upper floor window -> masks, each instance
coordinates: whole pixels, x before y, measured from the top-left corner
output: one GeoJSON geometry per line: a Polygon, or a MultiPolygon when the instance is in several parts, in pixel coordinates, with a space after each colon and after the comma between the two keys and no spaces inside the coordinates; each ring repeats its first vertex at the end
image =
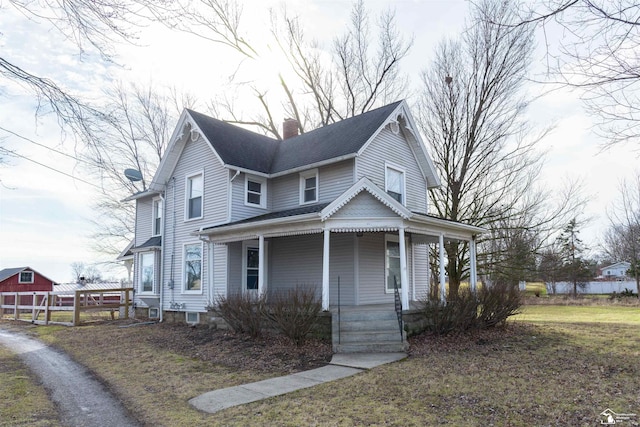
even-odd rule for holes
{"type": "Polygon", "coordinates": [[[266,179],[259,177],[245,175],[245,204],[259,207],[266,208],[266,179]]]}
{"type": "Polygon", "coordinates": [[[399,168],[393,167],[386,164],[385,183],[385,189],[387,193],[400,203],[404,205],[405,182],[404,171],[399,168]]]}
{"type": "Polygon", "coordinates": [[[161,235],[162,229],[162,199],[153,199],[153,236],[161,235]]]}
{"type": "Polygon", "coordinates": [[[154,290],[154,269],[155,271],[154,262],[154,252],[148,252],[140,254],[140,262],[139,285],[139,293],[152,293],[154,290]]]}
{"type": "Polygon", "coordinates": [[[184,272],[184,284],[183,291],[193,291],[202,292],[202,244],[198,243],[193,244],[186,244],[184,247],[184,262],[183,266],[184,272]]]}
{"type": "Polygon", "coordinates": [[[203,173],[187,177],[186,190],[186,219],[194,219],[202,217],[203,203],[203,173]]]}
{"type": "Polygon", "coordinates": [[[318,201],[318,171],[319,170],[315,169],[310,171],[304,172],[300,174],[300,204],[313,203],[318,201]]]}
{"type": "Polygon", "coordinates": [[[19,283],[34,283],[34,273],[31,271],[21,271],[19,277],[19,283]]]}

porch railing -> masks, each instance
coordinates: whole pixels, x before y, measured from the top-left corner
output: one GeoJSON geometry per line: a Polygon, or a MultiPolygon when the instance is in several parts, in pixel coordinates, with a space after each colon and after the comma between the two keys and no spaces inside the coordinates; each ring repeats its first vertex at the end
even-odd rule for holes
{"type": "Polygon", "coordinates": [[[403,324],[402,304],[401,301],[399,289],[397,282],[397,278],[394,274],[394,296],[395,310],[397,315],[400,332],[401,340],[402,343],[404,341],[403,324]]]}

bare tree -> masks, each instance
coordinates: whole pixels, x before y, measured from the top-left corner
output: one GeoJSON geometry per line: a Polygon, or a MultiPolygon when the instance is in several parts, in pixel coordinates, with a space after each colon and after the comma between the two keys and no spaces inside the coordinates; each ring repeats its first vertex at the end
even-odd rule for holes
{"type": "Polygon", "coordinates": [[[331,47],[325,48],[313,40],[309,40],[298,17],[292,16],[285,10],[271,12],[271,37],[266,44],[253,41],[245,33],[242,23],[242,6],[239,2],[220,0],[182,3],[180,15],[165,16],[164,22],[168,25],[228,47],[239,56],[239,67],[252,65],[259,59],[273,54],[266,46],[276,46],[285,59],[287,71],[279,74],[276,81],[270,82],[269,87],[279,87],[281,96],[277,97],[252,82],[241,82],[242,87],[248,86],[255,99],[258,113],[246,118],[236,105],[233,98],[223,97],[210,104],[214,113],[229,122],[257,126],[264,132],[280,138],[279,121],[275,119],[275,109],[280,98],[286,115],[298,120],[300,132],[356,115],[401,97],[406,90],[407,80],[400,71],[400,62],[407,55],[412,43],[404,39],[396,27],[394,14],[390,11],[382,13],[376,23],[376,30],[372,30],[371,18],[362,0],[354,4],[349,25],[344,34],[335,38],[331,47]]]}
{"type": "Polygon", "coordinates": [[[547,64],[552,81],[582,90],[582,95],[589,112],[599,119],[597,125],[600,134],[612,144],[629,141],[634,142],[640,135],[640,58],[636,53],[640,40],[640,4],[632,0],[543,0],[528,8],[523,8],[523,13],[511,24],[526,26],[537,23],[544,32],[547,49],[547,64]],[[552,38],[559,43],[555,47],[552,38]]]}
{"type": "Polygon", "coordinates": [[[608,214],[610,223],[610,227],[605,234],[604,239],[604,248],[606,252],[613,260],[618,261],[624,260],[631,263],[631,273],[635,279],[636,283],[636,289],[640,294],[640,173],[636,173],[633,179],[629,181],[622,181],[619,187],[619,199],[612,209],[608,214]]]}
{"type": "MultiPolygon", "coordinates": [[[[45,0],[37,2],[26,0],[11,0],[0,5],[0,9],[13,8],[30,20],[51,25],[64,39],[73,41],[78,49],[81,59],[87,51],[96,52],[106,61],[112,61],[114,53],[114,45],[119,41],[132,41],[135,37],[133,30],[143,18],[142,12],[161,8],[162,2],[149,2],[145,0],[103,1],[69,0],[45,0]]],[[[16,83],[30,91],[34,96],[37,102],[36,114],[53,112],[63,126],[69,126],[76,135],[84,137],[91,133],[96,117],[100,116],[100,111],[68,89],[63,84],[29,70],[27,64],[20,64],[14,59],[0,54],[0,77],[6,81],[16,83]]]]}
{"type": "MultiPolygon", "coordinates": [[[[443,182],[442,187],[431,190],[433,211],[441,217],[489,228],[493,237],[500,240],[481,245],[482,252],[478,257],[489,271],[503,268],[515,243],[507,241],[519,235],[537,246],[548,240],[541,233],[551,234],[572,203],[578,203],[575,185],[555,199],[548,191],[540,190],[539,182],[543,156],[536,147],[547,130],[534,134],[524,120],[523,115],[529,103],[523,94],[522,87],[526,79],[533,46],[533,29],[527,26],[512,27],[493,24],[510,22],[516,15],[509,3],[498,1],[484,1],[474,9],[472,24],[459,39],[440,43],[431,67],[422,73],[422,91],[419,102],[419,122],[443,182]]],[[[445,244],[450,298],[456,298],[461,280],[468,274],[467,245],[453,241],[445,244]]]]}
{"type": "Polygon", "coordinates": [[[151,85],[145,87],[133,85],[125,86],[118,84],[106,92],[108,102],[98,128],[91,134],[92,142],[86,145],[81,154],[84,164],[88,164],[89,171],[102,185],[102,194],[94,203],[96,215],[93,222],[97,231],[93,236],[94,248],[99,252],[109,254],[118,254],[127,244],[133,235],[135,220],[135,207],[132,203],[122,202],[125,197],[147,189],[168,143],[178,111],[173,110],[172,104],[181,105],[179,101],[171,100],[176,94],[165,96],[151,85]],[[124,176],[123,171],[127,168],[132,168],[141,172],[142,180],[134,183],[124,176]]]}

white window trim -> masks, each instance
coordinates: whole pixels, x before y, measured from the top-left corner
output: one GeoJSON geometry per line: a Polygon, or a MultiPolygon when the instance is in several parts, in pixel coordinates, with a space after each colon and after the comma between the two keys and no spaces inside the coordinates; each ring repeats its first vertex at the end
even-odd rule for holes
{"type": "Polygon", "coordinates": [[[151,319],[157,319],[160,317],[159,314],[159,308],[157,307],[149,307],[148,310],[148,318],[151,319]]]}
{"type": "Polygon", "coordinates": [[[148,252],[142,252],[138,254],[139,260],[139,268],[137,282],[138,295],[155,295],[156,285],[156,259],[155,252],[150,251],[148,252]],[[143,278],[143,263],[142,259],[145,254],[152,254],[153,263],[152,286],[152,291],[144,291],[142,282],[143,278]]]}
{"type": "Polygon", "coordinates": [[[29,270],[25,270],[18,273],[18,283],[21,284],[31,284],[35,283],[35,274],[33,271],[29,270]],[[31,280],[29,281],[22,281],[21,278],[23,273],[30,273],[31,275],[31,280]]]}
{"type": "Polygon", "coordinates": [[[257,207],[261,208],[266,209],[267,201],[267,182],[266,178],[261,177],[253,175],[245,174],[244,187],[244,203],[246,206],[257,207]],[[260,204],[256,204],[248,202],[248,182],[251,181],[261,184],[260,204]]]}
{"type": "Polygon", "coordinates": [[[184,204],[184,221],[187,222],[201,219],[204,217],[205,197],[205,181],[204,170],[200,170],[200,171],[189,174],[185,176],[185,183],[184,187],[185,191],[184,204]],[[189,218],[189,180],[194,177],[198,176],[199,174],[202,178],[202,186],[201,211],[201,215],[198,217],[189,218]]]}
{"type": "Polygon", "coordinates": [[[164,223],[164,204],[162,198],[158,197],[154,197],[152,201],[152,228],[151,232],[152,237],[159,236],[163,235],[164,223]],[[161,206],[160,207],[160,229],[157,234],[155,229],[156,211],[156,202],[160,201],[161,206]]]}
{"type": "Polygon", "coordinates": [[[194,241],[190,242],[185,242],[182,248],[181,287],[181,294],[187,294],[202,295],[205,284],[204,278],[205,278],[204,270],[205,264],[204,250],[204,246],[202,241],[194,241]],[[197,245],[195,244],[199,244],[201,249],[201,269],[200,273],[201,275],[200,279],[201,283],[200,285],[200,289],[196,290],[190,290],[186,289],[186,267],[185,269],[186,261],[186,246],[197,245]]]}
{"type": "Polygon", "coordinates": [[[385,185],[385,192],[388,192],[387,173],[387,169],[392,169],[402,174],[401,191],[402,189],[402,199],[401,204],[406,206],[406,201],[407,197],[406,190],[406,173],[405,169],[399,166],[389,162],[385,162],[385,169],[384,173],[385,185]]]}
{"type": "Polygon", "coordinates": [[[300,173],[299,186],[299,199],[300,205],[310,204],[318,202],[319,198],[319,179],[318,168],[314,169],[303,172],[300,173]],[[315,177],[316,181],[315,194],[315,199],[310,201],[305,201],[304,199],[306,179],[311,178],[315,177]]]}
{"type": "MultiPolygon", "coordinates": [[[[242,248],[242,293],[248,292],[247,287],[247,283],[246,272],[248,263],[247,260],[247,249],[251,248],[259,250],[259,240],[250,240],[248,241],[243,241],[242,248]]],[[[266,240],[264,243],[264,258],[265,258],[263,263],[264,267],[264,282],[263,286],[267,286],[268,279],[268,270],[267,266],[268,254],[268,243],[266,240]]],[[[250,292],[258,292],[258,290],[253,290],[250,292]]]]}

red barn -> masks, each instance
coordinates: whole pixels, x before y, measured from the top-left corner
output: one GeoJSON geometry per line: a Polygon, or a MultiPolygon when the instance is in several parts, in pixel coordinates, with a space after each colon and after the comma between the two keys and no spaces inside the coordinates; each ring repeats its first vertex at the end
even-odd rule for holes
{"type": "MultiPolygon", "coordinates": [[[[8,268],[0,271],[0,292],[14,292],[53,291],[53,286],[55,282],[42,275],[29,267],[22,267],[18,268],[8,268]]],[[[22,297],[20,303],[30,304],[32,300],[28,297],[22,297]]],[[[5,303],[11,303],[6,300],[5,303]]]]}

